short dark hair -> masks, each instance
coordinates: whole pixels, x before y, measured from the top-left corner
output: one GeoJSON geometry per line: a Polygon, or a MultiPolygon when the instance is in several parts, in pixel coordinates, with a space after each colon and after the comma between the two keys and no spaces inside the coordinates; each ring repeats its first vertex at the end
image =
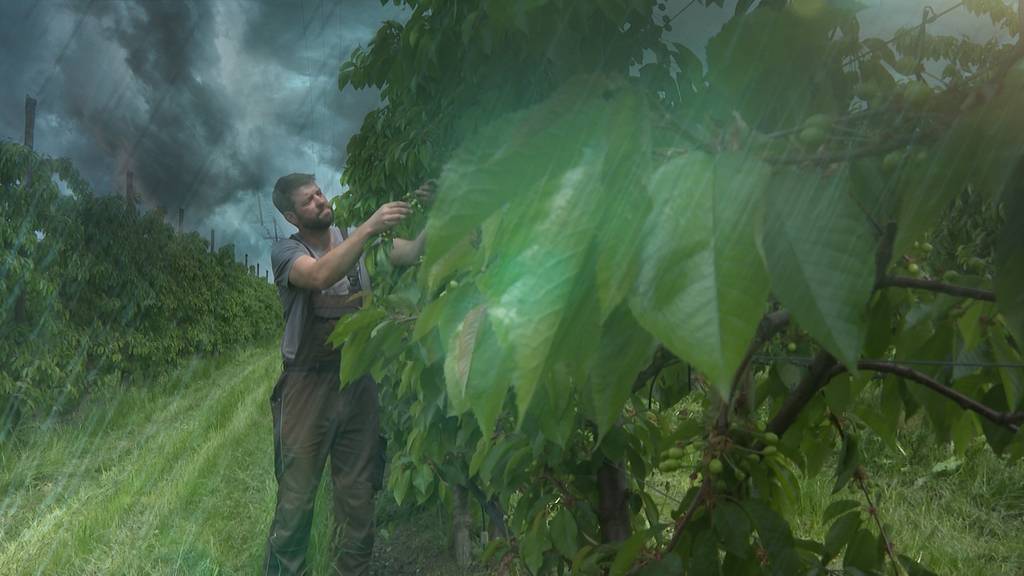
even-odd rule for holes
{"type": "Polygon", "coordinates": [[[293,173],[277,179],[273,192],[273,205],[283,214],[288,211],[294,211],[295,206],[293,201],[292,194],[295,190],[315,181],[314,174],[293,173]]]}

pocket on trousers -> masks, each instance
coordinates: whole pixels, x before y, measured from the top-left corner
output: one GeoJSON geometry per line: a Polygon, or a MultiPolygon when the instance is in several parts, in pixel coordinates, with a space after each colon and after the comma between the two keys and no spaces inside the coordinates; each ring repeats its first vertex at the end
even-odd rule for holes
{"type": "Polygon", "coordinates": [[[371,484],[374,491],[380,491],[383,487],[384,475],[387,459],[387,439],[382,435],[378,437],[377,449],[373,459],[373,467],[371,480],[371,484]]]}

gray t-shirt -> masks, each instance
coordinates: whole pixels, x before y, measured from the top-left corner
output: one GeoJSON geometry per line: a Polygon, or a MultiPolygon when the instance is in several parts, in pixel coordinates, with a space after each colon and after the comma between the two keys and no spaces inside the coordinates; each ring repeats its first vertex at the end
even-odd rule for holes
{"type": "MultiPolygon", "coordinates": [[[[299,240],[288,237],[277,242],[272,247],[271,259],[275,282],[282,305],[285,324],[281,347],[282,355],[285,361],[294,360],[304,326],[312,310],[310,303],[310,290],[299,288],[287,282],[291,268],[297,258],[311,253],[299,240]]],[[[350,293],[350,284],[347,277],[343,277],[340,281],[322,292],[326,294],[339,295],[346,295],[350,293]]],[[[364,291],[369,291],[371,285],[365,266],[363,254],[359,260],[359,281],[364,291]]],[[[344,241],[339,228],[331,227],[332,247],[344,241]]],[[[323,253],[310,246],[313,257],[318,259],[323,253]]],[[[354,229],[350,227],[347,234],[353,233],[354,229]]]]}

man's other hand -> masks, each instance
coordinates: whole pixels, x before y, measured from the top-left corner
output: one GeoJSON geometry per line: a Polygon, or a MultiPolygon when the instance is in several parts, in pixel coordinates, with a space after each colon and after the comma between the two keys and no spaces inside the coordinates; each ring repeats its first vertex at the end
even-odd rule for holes
{"type": "Polygon", "coordinates": [[[364,224],[371,235],[376,235],[390,229],[398,224],[407,216],[412,212],[411,208],[409,204],[399,201],[382,204],[377,210],[364,224]]]}
{"type": "Polygon", "coordinates": [[[413,193],[413,207],[417,207],[416,202],[425,209],[430,207],[434,200],[436,192],[436,180],[430,179],[419,186],[413,193]]]}

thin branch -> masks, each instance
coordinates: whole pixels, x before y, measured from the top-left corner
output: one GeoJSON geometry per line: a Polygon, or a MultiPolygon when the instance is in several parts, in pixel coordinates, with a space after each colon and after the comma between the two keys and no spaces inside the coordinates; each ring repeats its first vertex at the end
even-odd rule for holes
{"type": "Polygon", "coordinates": [[[749,345],[744,357],[734,373],[729,395],[720,410],[715,426],[723,435],[728,429],[728,422],[729,412],[733,405],[742,380],[747,372],[754,356],[775,334],[782,330],[788,325],[790,318],[789,312],[783,308],[764,315],[758,325],[753,339],[749,345]]]}
{"type": "Polygon", "coordinates": [[[683,515],[675,523],[673,535],[668,544],[658,555],[658,559],[662,557],[666,554],[670,554],[678,544],[679,541],[687,524],[695,513],[700,505],[706,500],[709,490],[710,485],[708,480],[704,479],[697,494],[691,502],[683,515]]]}
{"type": "Polygon", "coordinates": [[[637,375],[631,389],[633,394],[642,389],[649,381],[657,377],[662,370],[681,361],[667,349],[660,345],[655,352],[649,365],[637,375]]]}
{"type": "Polygon", "coordinates": [[[883,278],[876,283],[876,289],[891,287],[901,287],[925,290],[943,293],[955,296],[986,301],[995,302],[995,294],[991,291],[949,284],[934,280],[900,276],[891,276],[883,278]]]}
{"type": "Polygon", "coordinates": [[[878,513],[876,505],[873,501],[865,483],[863,470],[859,468],[854,474],[855,482],[863,494],[869,506],[868,513],[874,520],[884,543],[886,552],[896,571],[897,575],[902,575],[905,571],[895,554],[895,548],[885,530],[878,513]]]}
{"type": "Polygon", "coordinates": [[[794,423],[801,412],[819,390],[826,384],[832,376],[831,372],[838,364],[836,359],[829,353],[822,351],[815,355],[808,372],[784,403],[780,410],[766,426],[766,430],[780,436],[794,423]]]}
{"type": "Polygon", "coordinates": [[[762,158],[766,162],[779,165],[810,164],[824,165],[866,157],[877,156],[907,147],[912,142],[908,139],[898,139],[870,145],[843,152],[826,153],[808,156],[779,156],[762,158]]]}
{"type": "MultiPolygon", "coordinates": [[[[895,550],[891,541],[885,531],[878,514],[877,508],[872,500],[865,484],[866,474],[862,466],[857,466],[853,474],[853,478],[864,495],[868,505],[868,513],[874,519],[879,530],[880,535],[884,543],[886,552],[893,564],[897,574],[897,576],[901,576],[904,571],[902,566],[895,555],[895,550]]],[[[829,421],[836,430],[839,436],[841,441],[846,442],[846,432],[840,419],[830,410],[828,410],[828,417],[829,421]]]]}
{"type": "MultiPolygon", "coordinates": [[[[1005,427],[1014,432],[1018,432],[1021,424],[1024,424],[1024,412],[1000,412],[965,395],[958,391],[939,382],[925,374],[897,363],[874,361],[861,361],[857,363],[858,369],[894,374],[908,380],[912,380],[953,401],[963,408],[974,412],[995,424],[1005,427]]],[[[845,366],[835,365],[828,374],[829,379],[845,371],[845,366]]]]}

